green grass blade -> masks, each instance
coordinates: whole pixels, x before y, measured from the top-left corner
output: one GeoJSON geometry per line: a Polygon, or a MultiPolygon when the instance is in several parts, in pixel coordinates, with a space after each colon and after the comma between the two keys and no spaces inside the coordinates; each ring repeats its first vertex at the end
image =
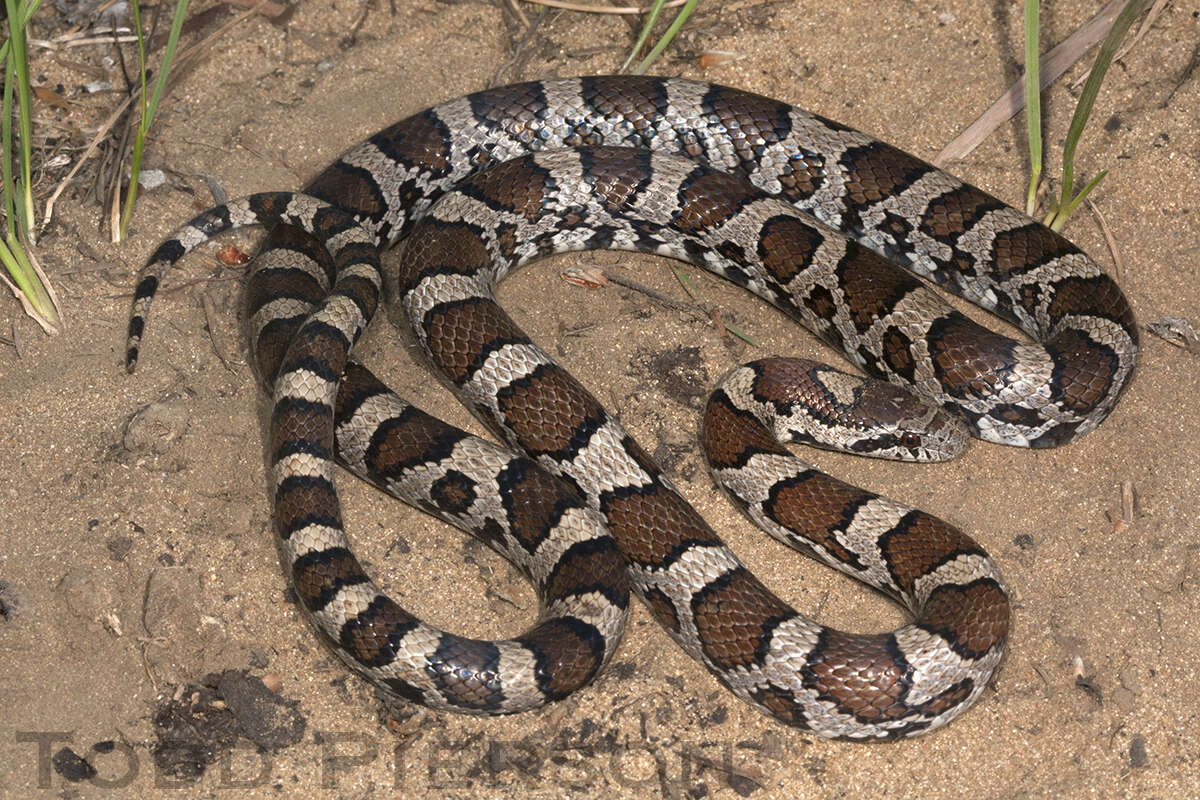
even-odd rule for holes
{"type": "Polygon", "coordinates": [[[18,242],[11,236],[0,242],[0,258],[18,290],[28,298],[32,298],[41,287],[28,263],[26,255],[18,242]]]}
{"type": "Polygon", "coordinates": [[[13,81],[18,107],[18,129],[16,142],[19,156],[18,163],[19,176],[14,181],[16,220],[22,236],[33,242],[32,222],[34,218],[31,175],[32,155],[32,108],[28,69],[25,28],[30,14],[23,0],[5,0],[7,13],[10,23],[9,51],[6,63],[11,66],[11,70],[6,68],[6,88],[9,81],[13,81]]]}
{"type": "Polygon", "coordinates": [[[20,294],[23,306],[47,332],[55,333],[61,325],[61,317],[48,285],[44,283],[18,238],[14,235],[0,243],[0,259],[20,294]]]}
{"type": "Polygon", "coordinates": [[[757,347],[762,345],[752,336],[733,324],[723,321],[722,323],[726,331],[751,345],[757,347]]]}
{"type": "MultiPolygon", "coordinates": [[[[142,97],[143,104],[141,118],[135,139],[131,165],[131,174],[120,222],[119,238],[126,238],[129,224],[136,201],[140,168],[145,141],[159,102],[165,90],[167,79],[186,17],[188,0],[177,0],[173,19],[162,61],[159,67],[153,91],[147,103],[146,98],[146,68],[144,51],[141,44],[141,35],[139,23],[139,52],[141,60],[142,97]]],[[[135,0],[133,4],[136,10],[138,4],[135,0]]],[[[135,10],[135,18],[141,18],[135,10]]]]}
{"type": "Polygon", "coordinates": [[[1060,230],[1077,204],[1072,202],[1074,162],[1076,147],[1091,113],[1103,79],[1120,44],[1133,22],[1141,14],[1146,0],[1130,0],[1118,16],[1101,46],[1078,101],[1066,139],[1063,155],[1063,182],[1058,210],[1050,226],[1056,230],[1060,230]]]}
{"type": "Polygon", "coordinates": [[[177,0],[175,13],[154,89],[150,99],[147,117],[143,126],[147,131],[155,114],[160,100],[165,91],[168,76],[177,48],[183,25],[186,19],[188,0],[177,0]]]}
{"type": "Polygon", "coordinates": [[[661,54],[671,42],[698,4],[699,0],[688,0],[651,51],[638,65],[632,72],[638,75],[644,74],[648,68],[661,54]]]}
{"type": "Polygon", "coordinates": [[[15,210],[14,203],[15,193],[12,158],[12,129],[13,65],[11,59],[6,58],[4,64],[4,79],[2,109],[2,119],[0,119],[0,135],[2,151],[0,155],[0,172],[3,182],[3,196],[6,236],[11,237],[15,231],[15,210]]]}
{"type": "Polygon", "coordinates": [[[1025,46],[1025,77],[1024,82],[1026,106],[1027,134],[1031,162],[1030,177],[1026,205],[1026,214],[1032,216],[1036,210],[1037,202],[1037,193],[1041,178],[1043,157],[1042,148],[1040,105],[1039,26],[1039,0],[1025,0],[1024,8],[1025,46]]]}
{"type": "Polygon", "coordinates": [[[61,321],[52,290],[44,280],[31,256],[24,248],[23,241],[32,241],[33,214],[31,169],[32,153],[31,139],[32,115],[25,35],[25,27],[41,1],[4,0],[11,34],[0,48],[0,59],[4,72],[3,98],[0,107],[3,118],[0,122],[0,191],[3,195],[4,235],[0,243],[0,260],[11,279],[2,281],[16,291],[25,310],[48,332],[57,332],[61,321]],[[15,94],[18,106],[16,143],[21,162],[14,167],[13,99],[15,94]]]}
{"type": "Polygon", "coordinates": [[[674,274],[681,286],[684,290],[694,302],[700,302],[701,298],[698,290],[685,270],[681,267],[673,270],[674,274]]]}
{"type": "Polygon", "coordinates": [[[1049,194],[1047,198],[1050,207],[1049,210],[1043,219],[1042,224],[1048,227],[1051,227],[1059,210],[1059,199],[1057,195],[1053,194],[1049,194]]]}
{"type": "MultiPolygon", "coordinates": [[[[683,268],[675,268],[673,272],[681,286],[693,301],[703,308],[704,304],[698,289],[683,268]]],[[[752,336],[733,324],[722,320],[722,325],[726,331],[753,346],[759,346],[759,342],[752,336]]]]}
{"type": "Polygon", "coordinates": [[[667,0],[656,0],[650,11],[644,23],[637,40],[626,59],[618,71],[623,73],[630,65],[645,44],[667,0]]]}
{"type": "Polygon", "coordinates": [[[138,50],[139,78],[141,93],[141,118],[144,119],[146,111],[146,78],[147,74],[144,35],[140,11],[140,0],[132,0],[131,7],[138,50]]]}
{"type": "Polygon", "coordinates": [[[1052,230],[1059,232],[1076,208],[1086,197],[1104,178],[1108,174],[1108,170],[1102,170],[1080,191],[1078,195],[1063,207],[1060,212],[1055,214],[1048,224],[1052,230]]]}
{"type": "MultiPolygon", "coordinates": [[[[20,26],[22,30],[27,26],[29,21],[40,6],[43,0],[34,0],[31,2],[21,2],[21,0],[17,0],[17,5],[21,9],[20,26]]],[[[10,45],[7,39],[0,46],[0,60],[7,59],[10,45]]],[[[8,11],[7,0],[6,1],[6,11],[8,11]]],[[[14,18],[9,16],[10,21],[14,18]]]]}

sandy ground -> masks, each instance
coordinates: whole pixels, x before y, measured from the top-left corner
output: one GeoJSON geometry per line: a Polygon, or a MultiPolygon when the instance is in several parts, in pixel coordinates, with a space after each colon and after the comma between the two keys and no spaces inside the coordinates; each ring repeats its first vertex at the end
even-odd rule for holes
{"type": "MultiPolygon", "coordinates": [[[[1056,451],[1028,452],[977,444],[958,463],[917,468],[813,454],[819,465],[948,519],[976,537],[997,559],[1016,598],[1010,655],[979,705],[945,730],[910,742],[869,746],[819,741],[770,721],[727,694],[637,607],[614,665],[593,687],[542,713],[484,721],[402,708],[384,723],[372,691],[319,646],[288,594],[271,531],[261,439],[264,405],[250,374],[238,322],[240,270],[220,267],[211,248],[192,258],[157,306],[138,375],[125,376],[119,361],[133,275],[156,242],[211,199],[201,176],[210,175],[230,194],[298,187],[345,148],[396,118],[495,82],[613,71],[631,35],[620,18],[554,12],[518,49],[497,4],[398,0],[369,14],[354,44],[344,42],[361,7],[320,0],[304,4],[284,29],[254,19],[233,31],[162,107],[147,165],[170,170],[168,185],[143,196],[130,242],[115,248],[100,235],[96,205],[68,192],[40,251],[70,320],[62,336],[45,338],[11,300],[0,301],[0,330],[19,345],[1,347],[0,498],[0,794],[7,797],[531,796],[762,797],[1172,798],[1194,796],[1200,772],[1195,624],[1200,608],[1196,419],[1200,419],[1198,358],[1147,334],[1140,374],[1109,421],[1081,441],[1056,451]],[[164,729],[201,737],[184,759],[159,748],[164,729]],[[1132,519],[1121,522],[1123,485],[1136,499],[1132,519]],[[186,762],[210,764],[187,780],[186,762]]],[[[679,45],[655,71],[718,81],[785,99],[876,134],[929,159],[1018,76],[1019,18],[1013,3],[704,2],[679,45]],[[695,56],[704,49],[732,51],[739,59],[704,70],[695,56]]],[[[601,252],[534,267],[508,281],[502,298],[520,322],[609,403],[748,563],[788,599],[828,623],[869,631],[897,624],[900,614],[877,597],[771,543],[728,506],[711,484],[694,442],[699,394],[734,362],[776,351],[833,357],[772,311],[716,280],[695,276],[706,298],[762,342],[759,348],[725,342],[717,331],[626,290],[587,291],[558,281],[567,264],[621,266],[666,294],[682,295],[662,261],[601,252]]],[[[1174,1],[1132,54],[1113,69],[1081,151],[1080,171],[1113,170],[1095,197],[1119,250],[1121,281],[1142,323],[1200,309],[1198,80],[1191,71],[1200,24],[1195,3],[1174,1]]],[[[349,528],[373,569],[401,601],[437,622],[476,635],[517,632],[533,611],[532,594],[499,558],[349,478],[341,484],[349,528]]],[[[473,425],[380,318],[359,350],[414,402],[473,425]]],[[[1027,157],[1015,120],[952,170],[1012,203],[1022,200],[1027,157]]],[[[116,101],[76,92],[87,76],[47,57],[33,71],[69,94],[76,110],[41,112],[87,128],[116,101]]],[[[1044,41],[1059,41],[1089,17],[1097,3],[1069,0],[1046,11],[1044,41]]],[[[1067,232],[1109,270],[1117,270],[1094,216],[1082,211],[1067,232]]],[[[1048,95],[1048,141],[1058,149],[1074,103],[1061,81],[1048,95]]]]}

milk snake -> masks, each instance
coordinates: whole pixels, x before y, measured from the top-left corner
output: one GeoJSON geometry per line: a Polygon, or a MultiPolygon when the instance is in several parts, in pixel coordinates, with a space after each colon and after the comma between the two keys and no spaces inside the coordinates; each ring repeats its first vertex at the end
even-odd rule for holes
{"type": "MultiPolygon", "coordinates": [[[[127,365],[133,369],[151,298],[167,269],[197,244],[230,227],[262,223],[276,228],[250,284],[251,333],[258,366],[275,399],[271,438],[280,534],[300,601],[341,658],[377,683],[419,702],[479,712],[511,711],[563,695],[591,679],[611,654],[626,608],[611,541],[590,526],[595,508],[613,533],[633,589],[676,640],[735,693],[776,718],[824,736],[857,739],[897,738],[932,731],[976,700],[1002,657],[1010,607],[996,568],[978,545],[947,524],[809,469],[786,454],[758,417],[815,416],[795,403],[801,393],[838,403],[865,392],[856,380],[785,362],[759,363],[734,371],[705,411],[704,438],[714,473],[738,502],[773,534],[897,598],[916,621],[886,636],[847,634],[813,624],[778,600],[741,565],[612,417],[526,337],[491,300],[491,285],[509,269],[550,252],[603,247],[666,253],[715,271],[776,304],[869,373],[911,385],[985,440],[1035,447],[1062,445],[1098,426],[1128,384],[1138,355],[1133,312],[1113,281],[1067,241],[983,192],[859,132],[762,96],[692,81],[622,76],[548,80],[487,90],[416,114],[350,150],[299,194],[262,194],[206,212],[160,246],[141,275],[130,320],[127,365]],[[485,541],[526,563],[542,599],[546,620],[523,639],[497,644],[462,641],[427,628],[376,592],[346,546],[331,476],[336,402],[338,456],[353,470],[458,524],[477,524],[485,541]],[[396,294],[429,358],[506,438],[570,485],[560,497],[525,459],[500,454],[416,412],[355,364],[338,380],[350,347],[370,319],[381,289],[375,249],[409,234],[396,294]],[[1035,341],[1016,343],[973,324],[877,253],[1015,323],[1035,341]],[[530,506],[513,504],[511,489],[529,479],[539,487],[530,506]],[[779,388],[780,375],[812,379],[805,390],[779,388]]],[[[893,450],[920,452],[935,433],[891,436],[893,450]]]]}

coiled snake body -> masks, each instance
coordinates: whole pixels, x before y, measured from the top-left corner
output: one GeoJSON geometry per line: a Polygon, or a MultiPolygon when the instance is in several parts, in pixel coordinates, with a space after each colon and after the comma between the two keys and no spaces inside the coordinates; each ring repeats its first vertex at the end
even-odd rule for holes
{"type": "MultiPolygon", "coordinates": [[[[507,270],[546,253],[603,246],[666,253],[714,270],[776,304],[872,374],[910,385],[987,440],[1036,447],[1059,445],[1092,430],[1110,411],[1132,374],[1138,350],[1132,312],[1116,285],[1069,242],[973,187],[856,131],[761,96],[684,80],[600,77],[541,81],[480,92],[417,114],[355,147],[308,185],[307,196],[282,193],[255,196],[199,216],[156,251],[138,283],[127,360],[134,365],[150,300],[168,266],[209,236],[238,224],[277,225],[249,286],[252,337],[258,365],[276,400],[270,439],[280,534],[301,602],[342,659],[380,685],[420,702],[478,712],[515,711],[565,694],[590,680],[612,652],[625,616],[624,564],[631,585],[673,638],[739,696],[787,723],[833,738],[893,738],[929,731],[957,715],[979,695],[1002,656],[1010,608],[996,568],[978,545],[943,521],[816,473],[788,456],[760,421],[828,414],[798,410],[797,397],[808,393],[827,411],[864,394],[859,380],[785,362],[758,363],[733,372],[705,411],[704,438],[714,472],[737,501],[772,533],[895,597],[914,614],[914,622],[886,635],[847,634],[816,625],[785,605],[744,568],[612,417],[507,318],[491,298],[491,287],[507,270]],[[544,620],[524,637],[501,643],[471,642],[427,628],[377,592],[347,548],[332,481],[334,434],[339,456],[352,470],[463,526],[524,564],[540,593],[544,620]],[[380,287],[375,246],[409,233],[397,293],[429,358],[504,436],[570,487],[561,490],[525,459],[503,455],[414,411],[346,357],[376,307],[380,287]],[[1018,324],[1035,342],[1018,343],[977,327],[876,252],[1018,324]],[[806,221],[798,208],[855,239],[853,243],[806,221]],[[808,390],[781,389],[777,377],[809,378],[808,390]],[[602,515],[617,543],[607,539],[594,514],[602,515]],[[332,256],[295,228],[315,233],[332,256]]],[[[940,417],[919,433],[872,434],[880,446],[915,454],[954,430],[940,417]]]]}

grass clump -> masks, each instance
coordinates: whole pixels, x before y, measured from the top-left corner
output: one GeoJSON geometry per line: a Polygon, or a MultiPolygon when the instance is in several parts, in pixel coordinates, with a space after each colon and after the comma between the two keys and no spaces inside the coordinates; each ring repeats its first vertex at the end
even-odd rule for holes
{"type": "MultiPolygon", "coordinates": [[[[1074,161],[1077,146],[1094,106],[1100,86],[1121,42],[1134,21],[1143,11],[1146,0],[1129,0],[1120,13],[1103,41],[1076,106],[1064,145],[1061,188],[1058,196],[1050,196],[1050,210],[1042,221],[1053,230],[1060,231],[1083,199],[1101,183],[1108,171],[1102,170],[1074,195],[1074,161]]],[[[1024,17],[1026,66],[1025,81],[1028,137],[1031,161],[1031,176],[1027,194],[1026,213],[1032,216],[1037,212],[1037,199],[1042,173],[1042,153],[1039,79],[1038,0],[1026,0],[1024,17]]]]}
{"type": "Polygon", "coordinates": [[[61,326],[61,316],[52,288],[39,267],[31,249],[35,241],[32,184],[32,110],[26,37],[28,23],[40,4],[40,0],[5,0],[9,31],[8,38],[0,48],[0,58],[5,66],[2,106],[3,119],[0,123],[0,178],[3,184],[4,235],[0,247],[0,258],[8,275],[5,282],[23,304],[24,310],[48,332],[55,333],[61,326]],[[14,132],[14,99],[17,107],[16,128],[14,132]]]}

